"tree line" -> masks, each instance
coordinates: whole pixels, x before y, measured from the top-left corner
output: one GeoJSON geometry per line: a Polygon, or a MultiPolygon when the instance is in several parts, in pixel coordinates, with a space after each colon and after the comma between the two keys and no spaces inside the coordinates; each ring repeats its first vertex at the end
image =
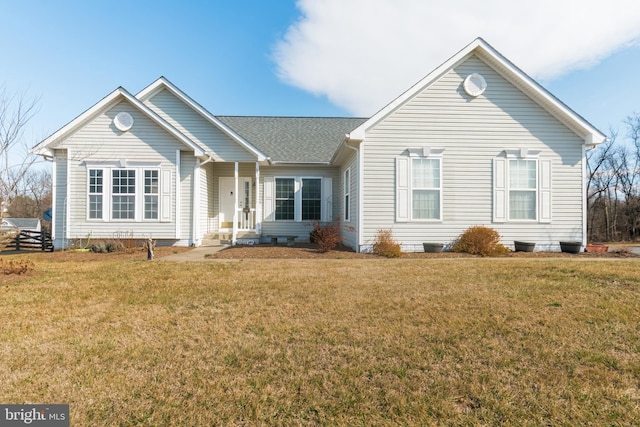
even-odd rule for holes
{"type": "Polygon", "coordinates": [[[592,242],[631,241],[640,239],[640,114],[634,113],[624,120],[624,135],[620,136],[617,130],[611,129],[609,139],[587,153],[587,218],[588,240],[592,242]]]}

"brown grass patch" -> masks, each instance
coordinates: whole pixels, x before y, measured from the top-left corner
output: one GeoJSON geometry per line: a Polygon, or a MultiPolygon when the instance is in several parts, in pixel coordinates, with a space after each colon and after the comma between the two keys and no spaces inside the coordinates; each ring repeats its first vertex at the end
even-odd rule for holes
{"type": "Polygon", "coordinates": [[[109,254],[75,254],[83,257],[39,254],[25,257],[34,262],[36,274],[3,284],[0,311],[3,333],[0,337],[0,402],[70,403],[72,425],[496,425],[632,425],[637,418],[640,339],[637,328],[637,314],[640,310],[640,271],[636,260],[577,262],[573,259],[371,259],[334,260],[328,259],[189,263],[153,262],[109,254]]]}

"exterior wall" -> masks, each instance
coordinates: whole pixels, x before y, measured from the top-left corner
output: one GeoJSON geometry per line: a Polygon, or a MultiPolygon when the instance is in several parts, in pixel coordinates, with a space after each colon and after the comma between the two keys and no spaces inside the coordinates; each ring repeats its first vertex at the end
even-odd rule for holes
{"type": "Polygon", "coordinates": [[[180,131],[187,137],[212,151],[223,161],[255,161],[255,156],[243,148],[203,117],[166,89],[162,89],[143,103],[180,131]]]}
{"type": "Polygon", "coordinates": [[[404,250],[420,250],[423,242],[449,243],[468,227],[475,225],[487,225],[499,231],[505,244],[511,245],[514,240],[537,242],[539,248],[553,248],[562,240],[582,240],[583,227],[582,160],[582,140],[477,57],[472,56],[459,66],[446,74],[431,86],[400,107],[370,130],[361,146],[364,158],[363,219],[363,245],[365,250],[373,244],[377,229],[392,229],[394,238],[403,244],[404,250]],[[493,223],[493,192],[492,159],[504,154],[504,149],[518,149],[522,147],[541,151],[539,159],[552,161],[552,223],[524,222],[493,223]],[[402,222],[395,221],[395,159],[408,149],[422,147],[444,150],[442,165],[442,221],[402,222]],[[472,72],[480,73],[486,79],[488,86],[484,94],[474,99],[467,96],[462,89],[463,79],[472,72]]]}
{"type": "MultiPolygon", "coordinates": [[[[332,178],[332,217],[335,218],[341,214],[340,192],[338,187],[340,179],[340,169],[333,167],[292,167],[275,166],[271,167],[263,167],[260,171],[260,194],[264,195],[264,178],[271,177],[305,177],[332,178]]],[[[262,236],[277,235],[294,235],[298,236],[297,241],[309,242],[309,234],[313,229],[311,221],[268,221],[264,220],[262,224],[262,236]]],[[[266,215],[266,211],[263,211],[263,215],[266,215]]]]}
{"type": "Polygon", "coordinates": [[[358,229],[358,220],[359,216],[358,207],[358,177],[357,154],[354,152],[345,163],[340,170],[340,178],[338,184],[339,192],[338,197],[340,209],[339,213],[342,225],[341,230],[344,245],[354,249],[357,247],[358,229]],[[350,168],[350,217],[347,222],[344,214],[345,210],[344,201],[345,203],[345,185],[344,178],[345,170],[350,168]]]}
{"type": "MultiPolygon", "coordinates": [[[[176,150],[185,147],[169,134],[163,130],[127,102],[123,100],[98,116],[64,141],[59,148],[66,149],[68,158],[68,176],[64,175],[66,168],[62,157],[57,159],[56,176],[57,191],[56,196],[56,238],[61,237],[62,218],[66,217],[62,209],[66,195],[69,208],[69,227],[67,233],[70,239],[103,238],[123,237],[165,239],[174,241],[180,239],[176,234],[175,160],[176,150]],[[139,163],[152,164],[162,171],[167,170],[171,172],[171,219],[167,221],[108,220],[106,212],[111,200],[104,199],[105,219],[88,219],[87,209],[88,173],[88,165],[101,164],[119,165],[121,161],[128,165],[139,163]],[[120,132],[113,125],[113,117],[124,110],[133,116],[135,123],[129,132],[120,132]],[[64,193],[66,186],[62,180],[68,180],[69,195],[64,193]]],[[[190,206],[190,199],[183,199],[180,206],[190,206]]],[[[189,157],[193,159],[193,153],[184,152],[182,158],[189,157]]],[[[183,188],[183,196],[189,197],[191,193],[183,188]]],[[[182,168],[183,173],[193,173],[182,168]]],[[[184,223],[182,230],[188,229],[184,223]]],[[[103,185],[111,185],[108,181],[103,185]]]]}

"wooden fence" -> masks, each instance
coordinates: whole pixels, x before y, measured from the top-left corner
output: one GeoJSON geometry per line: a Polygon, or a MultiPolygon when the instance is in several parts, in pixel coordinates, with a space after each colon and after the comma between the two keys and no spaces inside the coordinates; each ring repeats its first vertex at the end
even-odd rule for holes
{"type": "Polygon", "coordinates": [[[51,234],[44,231],[37,231],[23,230],[7,245],[6,249],[10,250],[25,251],[32,251],[36,250],[53,252],[54,248],[51,234]]]}

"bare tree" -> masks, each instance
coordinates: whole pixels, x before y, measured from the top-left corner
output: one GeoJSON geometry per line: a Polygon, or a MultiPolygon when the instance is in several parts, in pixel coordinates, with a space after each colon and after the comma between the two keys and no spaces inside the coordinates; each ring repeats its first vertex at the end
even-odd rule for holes
{"type": "Polygon", "coordinates": [[[39,169],[30,169],[24,176],[18,186],[17,193],[8,209],[9,217],[37,218],[41,218],[44,211],[52,206],[52,179],[50,171],[39,169]]]}
{"type": "Polygon", "coordinates": [[[0,204],[3,213],[7,210],[12,201],[18,194],[21,182],[35,161],[37,157],[29,152],[29,146],[23,139],[26,126],[37,111],[38,98],[29,99],[23,94],[10,95],[3,88],[0,92],[0,204]]]}

